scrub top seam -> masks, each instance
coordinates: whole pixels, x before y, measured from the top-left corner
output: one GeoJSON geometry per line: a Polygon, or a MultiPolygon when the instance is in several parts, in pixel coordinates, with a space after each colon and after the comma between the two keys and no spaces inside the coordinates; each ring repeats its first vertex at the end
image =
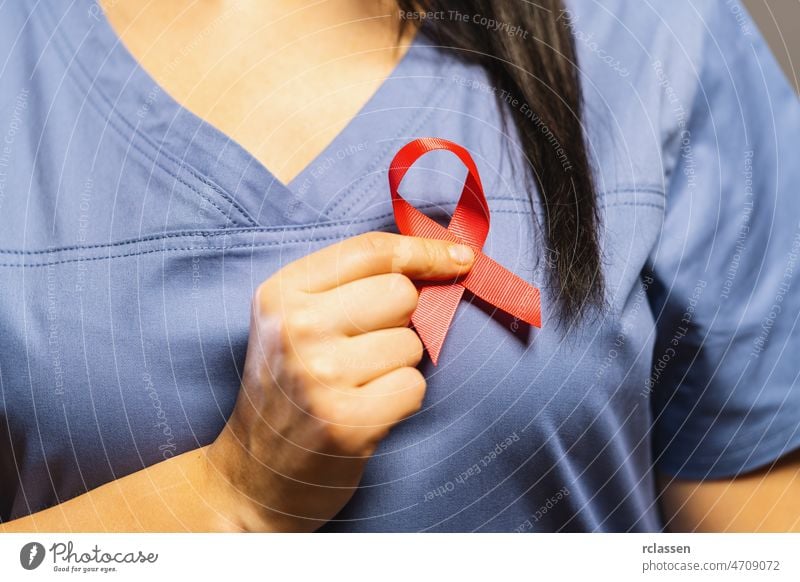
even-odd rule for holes
{"type": "MultiPolygon", "coordinates": [[[[191,176],[201,183],[211,188],[237,210],[241,217],[252,226],[260,225],[234,198],[211,179],[189,163],[180,160],[166,148],[160,147],[145,133],[128,121],[115,107],[103,90],[100,82],[91,79],[91,75],[85,67],[79,52],[73,50],[75,57],[72,61],[75,67],[71,67],[60,43],[71,44],[61,26],[55,28],[60,41],[53,42],[54,49],[64,65],[67,75],[85,95],[85,100],[91,104],[96,113],[111,126],[124,141],[125,134],[115,122],[120,122],[126,126],[150,148],[150,154],[135,140],[130,140],[132,147],[159,168],[190,189],[202,199],[212,204],[226,220],[238,226],[241,226],[230,214],[226,213],[209,198],[203,195],[197,188],[180,177],[177,173],[184,168],[191,176]],[[172,171],[156,158],[164,156],[175,166],[176,170],[172,171]],[[71,74],[77,68],[81,75],[71,74]],[[97,102],[98,97],[102,103],[97,102]],[[88,82],[89,86],[84,85],[88,82]]],[[[160,84],[156,84],[160,91],[167,92],[160,84]]]]}
{"type": "MultiPolygon", "coordinates": [[[[82,256],[66,259],[36,263],[0,263],[0,267],[43,267],[67,263],[128,257],[163,252],[198,251],[221,251],[247,248],[251,249],[302,243],[342,240],[347,235],[343,233],[338,235],[331,235],[320,237],[313,237],[285,240],[255,242],[216,246],[200,246],[166,247],[154,249],[150,249],[120,254],[106,254],[98,256],[82,256]]],[[[65,252],[72,252],[84,250],[81,247],[76,249],[43,251],[32,251],[39,254],[65,252]]],[[[531,213],[524,211],[502,210],[497,212],[508,214],[528,215],[531,213]]],[[[19,256],[29,256],[28,252],[15,251],[11,253],[4,251],[4,253],[19,256]]],[[[385,224],[376,227],[376,230],[384,230],[392,228],[393,224],[385,224]]],[[[141,241],[135,241],[127,244],[136,244],[141,241]]],[[[115,246],[122,246],[122,244],[115,244],[115,246]]]]}
{"type": "MultiPolygon", "coordinates": [[[[28,250],[0,248],[0,255],[31,256],[44,255],[62,252],[70,252],[112,248],[171,239],[195,237],[212,238],[251,234],[275,234],[288,231],[320,230],[386,220],[394,215],[390,212],[371,217],[348,220],[303,224],[304,225],[239,227],[235,229],[216,229],[182,230],[125,239],[119,241],[28,250]]],[[[601,208],[625,206],[650,207],[663,210],[665,206],[653,203],[622,201],[600,204],[601,208]]],[[[530,207],[521,210],[497,208],[492,208],[491,213],[526,215],[534,215],[530,207]]],[[[456,206],[456,201],[439,203],[427,203],[416,206],[420,210],[456,206]]],[[[529,203],[529,199],[513,197],[487,198],[488,201],[505,201],[529,203]]],[[[310,237],[287,242],[310,242],[329,239],[326,237],[310,237]]],[[[390,228],[393,223],[384,223],[375,228],[390,228]]],[[[618,191],[609,191],[608,196],[618,191]]],[[[1,266],[11,266],[6,264],[1,266]]]]}

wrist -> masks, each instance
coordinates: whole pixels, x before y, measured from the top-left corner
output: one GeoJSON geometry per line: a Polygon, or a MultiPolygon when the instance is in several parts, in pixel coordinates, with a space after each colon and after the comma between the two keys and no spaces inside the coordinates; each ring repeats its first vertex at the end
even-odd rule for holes
{"type": "Polygon", "coordinates": [[[227,533],[234,532],[270,532],[279,530],[269,520],[265,519],[262,508],[256,507],[257,503],[250,499],[244,489],[236,484],[235,473],[229,469],[235,458],[223,443],[219,439],[213,443],[200,449],[199,465],[202,487],[213,512],[211,527],[212,531],[227,533]]]}
{"type": "MultiPolygon", "coordinates": [[[[201,466],[203,487],[217,510],[214,531],[227,532],[291,532],[305,529],[297,524],[295,519],[272,508],[270,503],[263,500],[271,498],[270,484],[259,479],[245,468],[251,465],[250,455],[228,423],[214,443],[202,448],[201,466]]],[[[270,471],[264,467],[259,467],[259,471],[270,471]]]]}

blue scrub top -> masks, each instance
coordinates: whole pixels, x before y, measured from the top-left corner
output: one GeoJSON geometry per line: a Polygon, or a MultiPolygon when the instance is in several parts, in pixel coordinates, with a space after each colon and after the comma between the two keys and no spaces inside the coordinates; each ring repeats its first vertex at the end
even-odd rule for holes
{"type": "MultiPolygon", "coordinates": [[[[0,8],[0,440],[0,519],[10,521],[214,440],[233,408],[245,351],[251,295],[258,284],[283,265],[344,238],[375,229],[394,230],[386,172],[391,156],[411,138],[434,135],[461,143],[474,154],[485,186],[493,221],[484,251],[512,271],[543,288],[544,328],[529,328],[469,296],[461,302],[437,367],[422,361],[429,386],[423,410],[391,432],[376,453],[354,498],[325,531],[653,531],[661,529],[654,472],[694,479],[728,477],[768,464],[800,444],[799,333],[800,273],[800,105],[754,25],[736,3],[715,1],[642,3],[631,0],[575,1],[559,19],[576,37],[586,104],[586,129],[599,184],[608,307],[570,328],[559,329],[550,315],[558,292],[545,286],[540,203],[531,203],[516,138],[502,126],[494,89],[483,71],[429,45],[422,35],[358,115],[300,175],[285,185],[229,137],[179,106],[126,51],[94,2],[4,2],[0,8]]],[[[450,153],[432,153],[418,163],[401,186],[405,197],[430,215],[447,220],[463,183],[464,169],[450,153]]]]}

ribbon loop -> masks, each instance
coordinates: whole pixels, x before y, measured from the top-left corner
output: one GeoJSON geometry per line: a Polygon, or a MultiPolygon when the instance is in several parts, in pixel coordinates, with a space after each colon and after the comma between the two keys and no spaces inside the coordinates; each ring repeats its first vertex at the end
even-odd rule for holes
{"type": "Polygon", "coordinates": [[[395,218],[399,231],[405,235],[445,240],[470,246],[475,253],[475,262],[471,270],[462,280],[449,284],[426,285],[422,287],[417,307],[412,317],[412,322],[431,358],[436,366],[444,340],[464,291],[468,289],[477,296],[517,318],[537,327],[541,327],[540,298],[539,290],[506,269],[483,253],[482,249],[489,231],[490,213],[484,194],[476,164],[466,149],[450,141],[438,138],[421,138],[408,143],[398,151],[391,163],[388,174],[395,218]],[[412,165],[422,156],[434,150],[447,150],[457,155],[468,171],[462,192],[448,227],[443,227],[422,213],[400,196],[398,189],[403,178],[412,165]]]}

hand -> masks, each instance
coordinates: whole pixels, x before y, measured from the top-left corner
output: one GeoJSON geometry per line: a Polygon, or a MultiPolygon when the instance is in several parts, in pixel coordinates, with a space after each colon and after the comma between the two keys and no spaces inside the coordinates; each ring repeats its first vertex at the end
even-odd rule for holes
{"type": "Polygon", "coordinates": [[[418,302],[418,292],[411,279],[452,280],[468,272],[475,257],[468,247],[443,241],[372,232],[342,241],[291,263],[260,285],[253,299],[250,333],[242,386],[231,417],[219,437],[208,447],[207,456],[212,476],[229,497],[232,516],[241,529],[267,531],[313,531],[333,517],[353,495],[367,461],[393,425],[420,409],[426,386],[424,376],[416,369],[424,350],[417,334],[407,326],[418,302]]]}

